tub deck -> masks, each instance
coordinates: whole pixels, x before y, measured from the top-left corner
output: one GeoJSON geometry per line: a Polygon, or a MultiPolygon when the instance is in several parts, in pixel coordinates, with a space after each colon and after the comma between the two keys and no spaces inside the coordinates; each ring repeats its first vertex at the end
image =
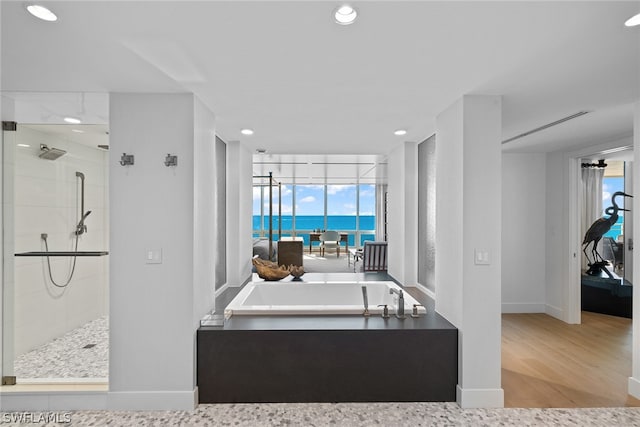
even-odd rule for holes
{"type": "MultiPolygon", "coordinates": [[[[226,320],[223,327],[200,327],[197,333],[197,379],[200,403],[298,402],[455,401],[457,378],[457,329],[427,306],[427,314],[419,318],[398,319],[394,317],[385,320],[380,316],[321,316],[307,315],[275,316],[234,316],[226,320]]],[[[233,288],[230,293],[219,298],[220,312],[239,290],[233,288]]],[[[392,280],[385,274],[376,273],[373,277],[382,280],[392,280]]],[[[311,280],[323,280],[312,273],[302,277],[311,280]]]]}

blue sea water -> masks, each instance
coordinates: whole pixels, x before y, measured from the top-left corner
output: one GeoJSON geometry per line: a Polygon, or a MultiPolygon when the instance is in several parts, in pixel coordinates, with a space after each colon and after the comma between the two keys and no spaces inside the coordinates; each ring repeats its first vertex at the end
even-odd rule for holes
{"type": "Polygon", "coordinates": [[[608,232],[604,234],[604,237],[610,237],[616,240],[619,235],[622,234],[623,222],[624,220],[622,216],[620,216],[615,224],[613,224],[611,228],[608,232]]]}
{"type": "MultiPolygon", "coordinates": [[[[295,220],[296,236],[303,237],[305,247],[309,244],[309,238],[308,233],[314,230],[323,230],[323,229],[340,231],[349,233],[349,245],[354,246],[355,242],[356,217],[352,215],[331,215],[327,216],[327,224],[325,228],[324,215],[306,216],[296,216],[295,220]]],[[[370,231],[375,229],[375,216],[359,216],[359,229],[370,231]]],[[[282,215],[282,223],[283,237],[290,236],[290,231],[293,227],[293,217],[290,215],[282,215]]],[[[253,223],[254,237],[261,228],[259,215],[253,215],[253,223]]],[[[278,225],[279,219],[275,214],[272,219],[274,236],[274,240],[277,240],[278,225]]],[[[367,234],[361,233],[361,240],[357,245],[362,245],[365,240],[375,240],[375,233],[367,234]]],[[[264,217],[264,230],[268,232],[268,216],[264,217]]]]}

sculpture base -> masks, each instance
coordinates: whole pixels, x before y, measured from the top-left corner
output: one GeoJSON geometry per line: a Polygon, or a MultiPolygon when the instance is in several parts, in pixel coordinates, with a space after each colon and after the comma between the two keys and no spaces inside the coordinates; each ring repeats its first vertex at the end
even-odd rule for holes
{"type": "Polygon", "coordinates": [[[609,278],[613,279],[614,277],[612,273],[607,269],[608,262],[604,261],[600,261],[592,264],[588,264],[589,268],[586,272],[587,275],[594,276],[599,276],[604,272],[609,278]]]}

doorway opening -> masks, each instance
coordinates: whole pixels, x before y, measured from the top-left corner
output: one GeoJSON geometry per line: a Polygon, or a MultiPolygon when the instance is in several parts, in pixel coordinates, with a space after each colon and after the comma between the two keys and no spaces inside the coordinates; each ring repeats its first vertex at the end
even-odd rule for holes
{"type": "Polygon", "coordinates": [[[631,207],[630,198],[632,194],[632,161],[625,158],[625,153],[620,153],[614,158],[600,158],[597,162],[583,159],[581,166],[582,200],[581,213],[582,245],[582,272],[580,282],[580,308],[585,311],[628,318],[632,318],[633,264],[625,260],[631,260],[633,220],[629,210],[624,206],[631,207]]]}

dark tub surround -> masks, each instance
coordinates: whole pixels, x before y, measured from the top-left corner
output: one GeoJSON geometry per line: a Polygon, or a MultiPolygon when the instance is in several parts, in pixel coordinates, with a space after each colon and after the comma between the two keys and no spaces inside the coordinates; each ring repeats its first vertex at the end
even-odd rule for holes
{"type": "Polygon", "coordinates": [[[368,317],[353,315],[331,316],[234,316],[226,320],[222,327],[202,326],[197,333],[197,378],[200,403],[299,402],[333,402],[456,401],[458,346],[457,329],[430,308],[423,317],[400,320],[394,317],[383,319],[380,315],[368,317]]]}

